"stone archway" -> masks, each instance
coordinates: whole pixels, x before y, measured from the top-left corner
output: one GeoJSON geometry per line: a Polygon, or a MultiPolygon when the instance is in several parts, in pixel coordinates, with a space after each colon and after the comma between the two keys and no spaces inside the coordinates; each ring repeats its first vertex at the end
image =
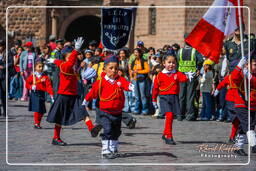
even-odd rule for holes
{"type": "Polygon", "coordinates": [[[71,15],[69,17],[65,18],[61,25],[59,35],[59,37],[65,38],[65,39],[70,41],[77,37],[78,36],[82,36],[86,38],[86,43],[87,43],[91,40],[95,40],[99,42],[100,40],[100,20],[101,22],[100,15],[100,10],[98,9],[84,9],[75,12],[71,15]]]}
{"type": "Polygon", "coordinates": [[[100,23],[101,19],[95,16],[82,16],[73,21],[68,27],[64,36],[64,37],[67,41],[71,41],[80,36],[84,37],[86,41],[85,40],[85,45],[86,45],[92,40],[96,40],[99,44],[100,39],[101,31],[100,23]]]}

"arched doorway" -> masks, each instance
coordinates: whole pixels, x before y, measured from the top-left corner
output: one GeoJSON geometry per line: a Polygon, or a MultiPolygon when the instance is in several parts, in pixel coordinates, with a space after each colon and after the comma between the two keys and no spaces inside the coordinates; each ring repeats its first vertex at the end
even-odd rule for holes
{"type": "Polygon", "coordinates": [[[100,24],[101,20],[99,17],[94,16],[90,15],[85,15],[87,16],[82,16],[78,18],[71,22],[67,28],[64,36],[66,40],[71,41],[72,41],[79,36],[80,36],[84,37],[86,41],[85,40],[84,46],[88,47],[88,43],[92,40],[96,40],[98,43],[100,42],[101,28],[100,24]]]}

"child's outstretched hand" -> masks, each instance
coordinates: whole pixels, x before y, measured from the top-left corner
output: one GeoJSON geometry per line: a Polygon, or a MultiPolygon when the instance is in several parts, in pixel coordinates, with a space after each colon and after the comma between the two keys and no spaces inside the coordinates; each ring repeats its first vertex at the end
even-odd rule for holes
{"type": "Polygon", "coordinates": [[[75,48],[77,51],[81,51],[80,50],[84,41],[82,37],[78,37],[78,38],[74,40],[75,44],[75,48]]]}
{"type": "Polygon", "coordinates": [[[243,68],[245,65],[245,63],[246,65],[248,61],[248,57],[245,57],[241,58],[241,59],[238,64],[237,66],[240,68],[243,68]]]}
{"type": "Polygon", "coordinates": [[[84,99],[82,103],[83,106],[87,107],[89,103],[89,102],[84,99]]]}

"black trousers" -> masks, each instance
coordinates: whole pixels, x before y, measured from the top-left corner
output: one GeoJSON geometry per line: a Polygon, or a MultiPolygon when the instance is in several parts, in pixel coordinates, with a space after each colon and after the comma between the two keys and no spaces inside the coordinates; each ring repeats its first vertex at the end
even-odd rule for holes
{"type": "MultiPolygon", "coordinates": [[[[132,121],[134,117],[130,114],[128,113],[122,113],[122,121],[127,127],[130,122],[131,121],[132,121]]],[[[96,107],[96,116],[95,123],[100,124],[101,124],[100,117],[100,112],[99,108],[96,107]]]]}
{"type": "Polygon", "coordinates": [[[196,94],[196,90],[197,82],[198,84],[197,78],[193,78],[192,80],[184,83],[180,83],[179,101],[180,103],[181,115],[186,117],[188,120],[193,118],[193,119],[197,117],[195,111],[195,103],[194,105],[196,94]]]}
{"type": "Polygon", "coordinates": [[[121,126],[122,114],[116,115],[109,114],[105,112],[101,111],[99,112],[100,120],[101,124],[103,128],[102,140],[118,140],[118,139],[121,134],[121,126]]]}
{"type": "MultiPolygon", "coordinates": [[[[4,113],[3,111],[3,114],[5,117],[6,115],[6,80],[5,79],[1,79],[0,82],[0,91],[1,101],[4,113]]],[[[0,109],[0,111],[0,116],[2,113],[0,109]]]]}
{"type": "MultiPolygon", "coordinates": [[[[238,120],[239,118],[240,123],[238,132],[241,134],[246,134],[246,133],[248,130],[248,109],[246,108],[236,108],[236,113],[238,120]]],[[[255,130],[256,120],[256,111],[250,111],[250,130],[255,130]]]]}

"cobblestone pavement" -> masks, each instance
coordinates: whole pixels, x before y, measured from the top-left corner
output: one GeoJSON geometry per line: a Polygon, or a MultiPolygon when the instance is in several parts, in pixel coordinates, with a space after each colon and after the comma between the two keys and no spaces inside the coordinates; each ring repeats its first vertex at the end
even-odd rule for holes
{"type": "MultiPolygon", "coordinates": [[[[249,165],[239,166],[233,166],[237,163],[244,164],[248,162],[248,158],[235,156],[232,152],[223,151],[209,152],[199,152],[199,146],[204,144],[213,147],[219,146],[227,141],[230,130],[231,124],[227,123],[211,121],[197,121],[193,122],[185,121],[181,122],[174,120],[174,137],[177,143],[175,146],[165,145],[161,139],[161,133],[163,128],[164,120],[160,119],[153,119],[149,116],[135,116],[138,122],[135,129],[128,129],[124,124],[122,127],[122,134],[120,138],[120,151],[123,157],[112,160],[101,159],[101,144],[100,137],[92,138],[83,122],[81,122],[69,127],[64,127],[61,133],[61,138],[69,144],[65,147],[55,146],[51,145],[51,139],[53,132],[53,124],[46,123],[46,114],[42,120],[42,125],[43,129],[37,130],[33,128],[33,113],[27,111],[27,102],[8,101],[8,158],[9,166],[6,162],[5,131],[5,118],[0,117],[0,148],[0,170],[40,170],[69,170],[90,170],[94,171],[99,170],[242,170],[256,170],[256,154],[251,155],[251,161],[249,165]],[[201,164],[210,163],[233,164],[230,166],[194,166],[190,165],[186,166],[181,163],[197,163],[201,164]],[[77,164],[100,164],[103,166],[63,166],[68,163],[77,164]],[[29,163],[38,164],[62,164],[59,166],[34,166],[29,163]],[[163,164],[181,164],[178,166],[167,166],[157,165],[158,163],[163,164]],[[121,164],[137,164],[136,166],[120,166],[121,164]],[[105,164],[115,164],[119,166],[108,166],[105,164]],[[219,156],[211,155],[213,154],[219,154],[219,156]],[[137,166],[139,164],[145,166],[137,166]],[[152,164],[147,166],[144,164],[152,164]]],[[[94,121],[95,112],[90,110],[90,114],[94,121]]],[[[47,107],[49,110],[49,103],[47,107]]]]}

